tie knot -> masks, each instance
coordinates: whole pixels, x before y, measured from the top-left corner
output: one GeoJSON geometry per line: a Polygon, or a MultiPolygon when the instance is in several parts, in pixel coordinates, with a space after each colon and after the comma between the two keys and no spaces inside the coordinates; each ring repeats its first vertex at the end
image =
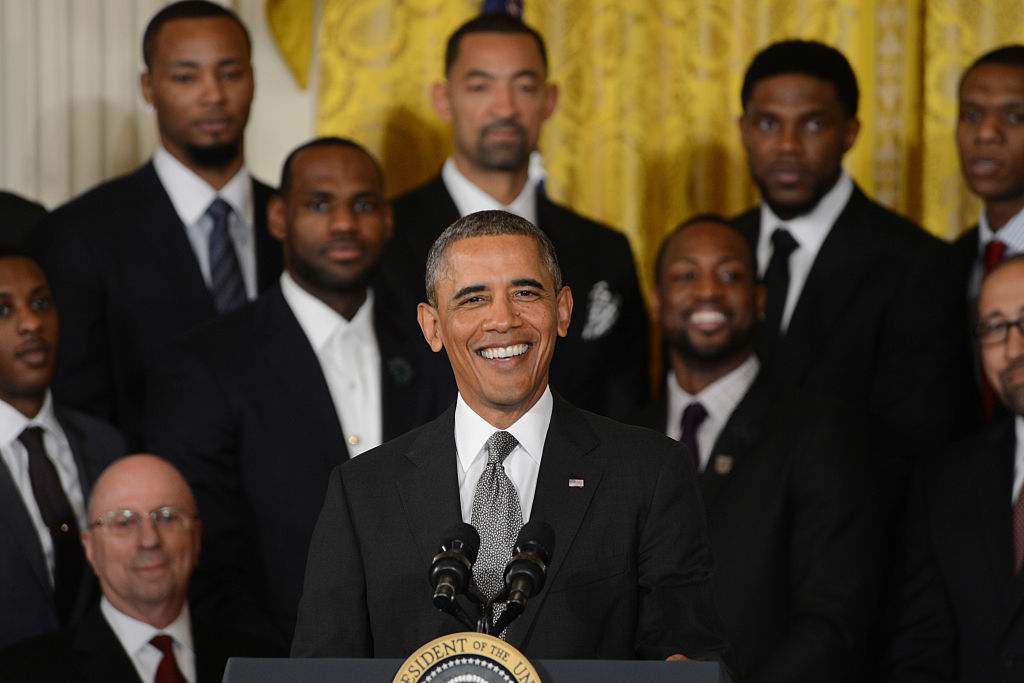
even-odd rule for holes
{"type": "Polygon", "coordinates": [[[165,656],[173,656],[173,638],[166,634],[160,634],[153,637],[149,642],[160,651],[165,656]]]}
{"type": "Polygon", "coordinates": [[[786,228],[780,226],[771,234],[771,240],[773,247],[773,253],[777,253],[783,256],[789,256],[799,245],[786,228]]]}
{"type": "Polygon", "coordinates": [[[30,450],[43,448],[43,431],[41,427],[35,426],[30,426],[23,430],[18,439],[24,444],[26,448],[30,450]]]}
{"type": "Polygon", "coordinates": [[[205,213],[213,219],[215,225],[224,222],[232,210],[229,204],[222,197],[217,197],[210,205],[205,213]]]}
{"type": "Polygon", "coordinates": [[[1002,260],[1007,247],[1005,243],[998,240],[991,240],[986,244],[984,257],[986,274],[1002,260]]]}
{"type": "Polygon", "coordinates": [[[488,465],[497,464],[501,464],[508,456],[518,443],[515,437],[506,431],[497,431],[486,441],[486,448],[488,457],[487,462],[488,465]]]}
{"type": "Polygon", "coordinates": [[[693,402],[687,406],[683,412],[682,419],[682,426],[684,431],[693,430],[699,427],[699,426],[709,414],[706,409],[700,402],[693,402]]]}

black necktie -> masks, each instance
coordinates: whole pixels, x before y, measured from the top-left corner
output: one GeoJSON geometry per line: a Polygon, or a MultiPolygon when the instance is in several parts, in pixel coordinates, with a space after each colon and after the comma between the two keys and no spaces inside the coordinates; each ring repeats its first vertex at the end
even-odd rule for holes
{"type": "Polygon", "coordinates": [[[766,291],[765,318],[759,333],[759,347],[762,357],[770,356],[780,335],[781,324],[789,289],[790,277],[790,256],[799,245],[785,228],[779,227],[773,232],[771,239],[773,246],[772,255],[764,277],[764,283],[766,291]]]}
{"type": "Polygon", "coordinates": [[[209,238],[209,251],[211,275],[211,289],[216,310],[220,313],[225,313],[238,308],[245,304],[247,300],[244,282],[238,260],[228,230],[229,218],[232,212],[230,205],[221,198],[217,198],[207,210],[206,214],[212,218],[213,225],[209,238]]]}
{"type": "Polygon", "coordinates": [[[84,566],[84,557],[79,535],[78,524],[57,472],[44,447],[42,429],[38,427],[28,427],[18,436],[28,453],[28,470],[34,497],[41,516],[49,531],[54,551],[54,578],[55,602],[59,623],[66,626],[75,602],[84,566]]]}
{"type": "Polygon", "coordinates": [[[707,411],[701,403],[697,402],[693,402],[687,406],[683,412],[681,422],[682,427],[681,442],[686,446],[690,453],[697,471],[700,472],[700,456],[696,433],[702,423],[708,415],[707,411]]]}

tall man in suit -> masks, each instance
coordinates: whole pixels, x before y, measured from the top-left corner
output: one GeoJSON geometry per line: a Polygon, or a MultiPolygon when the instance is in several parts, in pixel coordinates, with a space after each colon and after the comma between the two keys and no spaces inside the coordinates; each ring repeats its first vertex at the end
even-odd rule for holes
{"type": "Polygon", "coordinates": [[[567,335],[573,306],[573,293],[562,282],[555,250],[543,230],[507,212],[484,211],[459,219],[438,238],[427,260],[426,288],[430,302],[419,306],[419,323],[433,351],[446,350],[459,390],[457,401],[438,419],[334,470],[312,542],[292,653],[296,656],[404,657],[432,638],[464,629],[458,620],[433,608],[427,569],[445,530],[459,521],[471,522],[481,533],[481,551],[473,569],[476,582],[489,597],[496,594],[519,527],[528,520],[544,520],[554,527],[555,542],[544,588],[506,631],[507,640],[531,658],[715,658],[724,650],[711,597],[711,560],[695,479],[684,448],[648,430],[628,427],[573,407],[550,388],[547,375],[556,339],[567,335]]]}
{"type": "Polygon", "coordinates": [[[323,137],[298,147],[284,163],[280,194],[270,200],[270,230],[283,244],[287,269],[277,284],[251,305],[189,335],[152,375],[147,402],[146,447],[176,462],[195,489],[203,519],[206,549],[193,585],[197,609],[211,617],[259,632],[286,653],[291,640],[309,543],[332,467],[437,416],[456,394],[451,373],[444,361],[430,353],[413,319],[400,319],[368,286],[393,227],[390,208],[384,200],[379,168],[373,158],[353,141],[323,137]]]}
{"type": "Polygon", "coordinates": [[[151,161],[135,172],[103,184],[57,209],[40,229],[40,253],[62,311],[65,345],[58,363],[55,391],[58,398],[86,411],[109,418],[133,436],[140,435],[145,374],[158,354],[174,337],[244,303],[272,284],[282,268],[279,247],[266,231],[266,205],[271,189],[249,177],[244,162],[243,135],[253,94],[249,34],[236,16],[219,5],[201,0],[187,0],[167,6],[151,19],[142,42],[146,68],[140,79],[143,96],[156,113],[160,144],[151,161]]]}
{"type": "Polygon", "coordinates": [[[757,321],[763,317],[764,286],[757,282],[753,251],[743,235],[719,216],[705,215],[686,221],[661,244],[651,307],[663,330],[670,364],[663,395],[638,421],[683,441],[695,457],[716,565],[715,597],[733,653],[733,663],[738,678],[745,681],[857,681],[867,632],[874,612],[880,563],[877,497],[864,446],[855,424],[833,405],[784,387],[762,372],[754,350],[757,321]]]}
{"type": "Polygon", "coordinates": [[[229,656],[256,656],[261,654],[255,642],[193,621],[186,598],[189,580],[200,551],[200,525],[193,498],[183,477],[168,462],[151,455],[132,455],[114,462],[101,474],[89,499],[89,523],[80,536],[88,561],[98,577],[103,596],[77,627],[24,641],[0,654],[0,680],[24,683],[88,683],[102,681],[106,683],[215,683],[220,681],[229,656]]]}
{"type": "Polygon", "coordinates": [[[86,524],[85,503],[90,487],[107,462],[127,452],[123,438],[112,427],[92,417],[55,405],[49,389],[58,345],[58,318],[49,287],[40,267],[29,256],[5,250],[0,253],[0,483],[0,647],[30,636],[51,631],[78,620],[95,595],[95,584],[86,566],[76,532],[86,524]]]}
{"type": "Polygon", "coordinates": [[[951,433],[955,387],[966,351],[961,331],[963,310],[952,249],[910,222],[867,198],[841,166],[859,131],[857,79],[843,54],[821,43],[792,40],[771,45],[754,57],[744,77],[739,127],[752,175],[762,193],[762,205],[734,220],[755,247],[759,269],[766,285],[766,318],[757,347],[763,363],[782,382],[841,400],[867,413],[885,457],[885,475],[892,498],[896,498],[916,455],[944,445],[951,433]]]}
{"type": "Polygon", "coordinates": [[[381,271],[382,285],[396,294],[410,316],[415,314],[417,304],[423,301],[423,268],[430,245],[452,221],[475,211],[502,209],[523,217],[545,231],[561,255],[565,281],[576,293],[578,324],[557,344],[551,370],[552,386],[575,405],[617,418],[648,401],[648,336],[644,304],[629,243],[623,235],[552,202],[539,186],[540,178],[530,175],[530,155],[536,148],[542,123],[555,111],[558,87],[547,81],[547,59],[543,40],[536,31],[508,15],[488,14],[468,21],[449,37],[445,59],[446,82],[434,84],[431,92],[434,109],[453,128],[453,151],[440,173],[425,184],[394,200],[396,234],[390,245],[381,271]]]}
{"type": "Polygon", "coordinates": [[[1019,681],[1024,675],[1024,596],[1022,570],[1024,563],[1024,407],[1024,255],[1014,256],[997,265],[983,281],[979,300],[977,333],[985,375],[1007,408],[1010,415],[949,448],[942,456],[921,464],[910,501],[905,546],[904,579],[899,598],[899,615],[889,650],[886,681],[902,683],[930,682],[1019,681]]]}

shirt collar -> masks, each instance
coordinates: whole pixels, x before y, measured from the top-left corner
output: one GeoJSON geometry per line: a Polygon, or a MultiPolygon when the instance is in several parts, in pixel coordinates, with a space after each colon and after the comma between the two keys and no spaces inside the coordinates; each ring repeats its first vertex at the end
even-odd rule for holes
{"type": "Polygon", "coordinates": [[[193,638],[191,627],[190,611],[187,601],[183,606],[181,611],[176,619],[164,628],[158,629],[151,625],[133,618],[115,608],[104,595],[100,604],[101,611],[126,652],[134,655],[147,645],[154,636],[161,634],[166,634],[170,636],[177,642],[194,653],[193,638]]]}
{"type": "Polygon", "coordinates": [[[58,433],[59,425],[54,411],[51,393],[47,389],[42,407],[37,415],[29,419],[8,403],[0,401],[0,447],[6,447],[16,440],[28,426],[38,426],[54,434],[58,433]]]}
{"type": "Polygon", "coordinates": [[[987,244],[995,238],[1007,245],[1005,257],[1024,253],[1024,209],[1017,213],[997,231],[992,230],[988,221],[986,209],[982,208],[979,216],[978,227],[978,257],[983,258],[987,244]]]}
{"type": "Polygon", "coordinates": [[[503,210],[514,214],[536,224],[536,188],[543,175],[543,166],[538,163],[531,163],[527,181],[519,195],[508,205],[503,204],[482,190],[459,171],[452,157],[449,157],[443,165],[441,173],[443,181],[461,216],[484,210],[503,210]]]}
{"type": "MultiPolygon", "coordinates": [[[[466,472],[485,446],[486,442],[497,429],[473,411],[465,401],[460,393],[457,398],[455,414],[455,437],[458,459],[462,471],[466,472]]],[[[534,461],[540,463],[553,409],[553,399],[549,386],[530,409],[513,424],[505,430],[513,435],[527,455],[534,461]]]]}
{"type": "Polygon", "coordinates": [[[373,317],[372,312],[374,299],[372,289],[367,290],[366,299],[351,321],[347,320],[331,307],[301,287],[292,277],[288,271],[283,271],[280,280],[282,294],[314,349],[319,352],[338,330],[350,330],[358,334],[373,334],[373,317]]]}
{"type": "MultiPolygon", "coordinates": [[[[767,202],[762,202],[760,210],[760,222],[761,228],[758,241],[758,254],[771,253],[771,235],[777,227],[784,225],[796,241],[801,249],[805,250],[813,257],[817,254],[835,222],[849,201],[854,189],[852,178],[841,168],[840,177],[834,185],[819,201],[811,211],[788,220],[783,220],[774,214],[767,202]]],[[[767,267],[768,259],[764,259],[761,269],[761,275],[767,267]]]]}
{"type": "Polygon", "coordinates": [[[711,417],[722,424],[726,422],[752,384],[760,368],[760,364],[755,354],[751,354],[745,361],[729,373],[713,382],[695,395],[691,395],[682,388],[670,370],[668,378],[668,415],[681,415],[687,406],[696,401],[701,403],[711,417]]]}
{"type": "Polygon", "coordinates": [[[235,213],[246,226],[253,227],[255,214],[252,183],[244,163],[239,170],[219,192],[169,153],[163,146],[159,146],[153,156],[154,168],[178,215],[185,225],[195,225],[203,216],[215,198],[221,197],[230,205],[235,213]]]}

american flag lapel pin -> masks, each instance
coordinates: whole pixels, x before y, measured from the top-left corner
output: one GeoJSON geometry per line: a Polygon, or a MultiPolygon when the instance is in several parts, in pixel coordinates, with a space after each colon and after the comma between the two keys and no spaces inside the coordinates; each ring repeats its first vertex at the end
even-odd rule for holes
{"type": "Polygon", "coordinates": [[[569,488],[584,488],[584,478],[579,478],[569,477],[568,484],[569,488]]]}

